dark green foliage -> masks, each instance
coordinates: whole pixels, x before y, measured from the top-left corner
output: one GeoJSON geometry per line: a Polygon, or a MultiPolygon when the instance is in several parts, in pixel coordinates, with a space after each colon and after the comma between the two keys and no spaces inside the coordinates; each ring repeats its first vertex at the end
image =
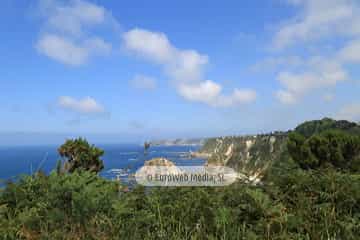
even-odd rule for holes
{"type": "Polygon", "coordinates": [[[295,128],[295,132],[296,132],[306,137],[309,137],[315,134],[318,134],[325,131],[334,129],[341,130],[353,134],[360,134],[360,127],[355,123],[344,120],[337,121],[329,118],[325,118],[321,120],[318,120],[308,121],[301,124],[295,128]]]}
{"type": "Polygon", "coordinates": [[[300,236],[308,236],[312,239],[357,239],[360,234],[360,175],[354,175],[337,172],[332,169],[322,170],[315,170],[306,171],[300,169],[291,171],[287,174],[279,175],[275,182],[276,188],[271,189],[276,191],[276,196],[278,196],[280,201],[284,203],[286,208],[289,213],[288,224],[289,230],[298,232],[300,236]]]}
{"type": "Polygon", "coordinates": [[[85,139],[79,138],[72,140],[67,140],[58,150],[61,157],[65,157],[66,161],[64,165],[64,169],[70,173],[76,170],[83,170],[95,172],[100,172],[103,168],[103,162],[100,158],[104,153],[104,151],[94,146],[89,144],[85,139]]]}
{"type": "Polygon", "coordinates": [[[329,171],[325,172],[305,171],[299,169],[278,177],[275,181],[275,185],[265,185],[261,187],[255,187],[239,183],[223,188],[156,188],[147,190],[140,186],[127,193],[118,194],[118,185],[100,178],[90,172],[57,175],[53,172],[50,176],[40,175],[22,178],[17,184],[9,184],[0,196],[0,239],[285,239],[357,239],[360,233],[360,175],[352,175],[329,171]]]}
{"type": "Polygon", "coordinates": [[[78,172],[71,174],[65,174],[59,175],[54,172],[48,176],[41,174],[37,174],[33,176],[24,176],[16,183],[9,183],[1,194],[0,201],[1,210],[0,225],[0,233],[1,239],[77,239],[79,238],[86,239],[94,234],[100,236],[103,230],[95,222],[112,215],[112,204],[117,196],[117,184],[105,180],[90,172],[78,172]]]}
{"type": "Polygon", "coordinates": [[[359,160],[360,156],[360,137],[355,135],[350,134],[343,131],[335,130],[328,130],[318,134],[314,134],[307,138],[304,136],[296,132],[289,134],[288,149],[291,156],[303,169],[314,169],[322,167],[334,167],[343,170],[351,171],[355,172],[360,170],[359,160]]]}

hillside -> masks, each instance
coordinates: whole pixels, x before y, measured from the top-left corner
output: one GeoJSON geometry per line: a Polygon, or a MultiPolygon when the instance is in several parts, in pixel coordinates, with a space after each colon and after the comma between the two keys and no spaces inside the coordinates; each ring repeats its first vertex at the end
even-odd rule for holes
{"type": "Polygon", "coordinates": [[[296,127],[294,131],[306,137],[309,137],[315,134],[317,134],[330,130],[339,130],[352,134],[356,135],[360,135],[360,127],[357,123],[351,122],[344,120],[339,120],[337,121],[329,118],[325,118],[321,120],[319,120],[307,121],[303,123],[296,127]]]}
{"type": "Polygon", "coordinates": [[[244,174],[253,179],[261,178],[270,165],[284,154],[286,154],[287,133],[279,133],[277,134],[270,134],[249,136],[229,137],[213,138],[206,141],[200,152],[203,153],[209,154],[207,165],[224,165],[232,168],[239,172],[244,174]]]}
{"type": "Polygon", "coordinates": [[[263,177],[271,166],[276,166],[285,162],[289,161],[289,154],[287,148],[290,133],[296,133],[301,135],[306,138],[322,133],[333,130],[337,130],[354,135],[360,135],[360,126],[355,123],[343,120],[338,121],[327,118],[323,119],[304,122],[291,131],[285,132],[276,132],[268,134],[255,135],[251,136],[231,136],[207,139],[199,153],[209,155],[207,164],[212,165],[224,165],[233,168],[239,172],[248,176],[249,178],[257,181],[263,177]]]}

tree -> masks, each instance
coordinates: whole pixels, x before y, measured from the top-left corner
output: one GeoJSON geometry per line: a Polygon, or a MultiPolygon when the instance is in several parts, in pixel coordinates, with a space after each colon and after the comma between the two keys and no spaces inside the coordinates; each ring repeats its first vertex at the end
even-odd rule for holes
{"type": "Polygon", "coordinates": [[[105,152],[101,149],[89,144],[86,139],[79,138],[72,140],[67,140],[63,145],[58,148],[58,151],[61,157],[65,157],[66,161],[64,165],[64,170],[71,173],[77,170],[82,170],[89,171],[97,173],[101,171],[104,167],[103,162],[100,158],[105,152]]]}
{"type": "Polygon", "coordinates": [[[305,138],[306,137],[296,132],[289,134],[288,146],[288,150],[293,160],[294,160],[304,169],[315,169],[321,167],[327,167],[332,166],[344,170],[349,170],[354,172],[359,171],[360,147],[360,137],[340,130],[328,130],[321,133],[312,135],[311,137],[305,138]]]}

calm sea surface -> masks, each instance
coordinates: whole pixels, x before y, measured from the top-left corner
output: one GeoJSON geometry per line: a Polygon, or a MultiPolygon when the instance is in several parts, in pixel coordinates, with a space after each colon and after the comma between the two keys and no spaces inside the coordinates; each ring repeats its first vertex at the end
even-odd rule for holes
{"type": "MultiPolygon", "coordinates": [[[[103,157],[105,168],[100,174],[102,176],[109,179],[115,179],[118,175],[125,183],[128,179],[128,175],[134,172],[143,165],[144,161],[157,157],[164,157],[172,160],[175,164],[180,166],[199,165],[203,165],[205,161],[204,159],[196,158],[189,158],[189,151],[195,151],[200,148],[196,146],[153,146],[149,149],[147,154],[144,154],[144,146],[125,144],[119,145],[99,145],[100,148],[104,149],[105,153],[103,157]]],[[[30,174],[40,169],[45,172],[48,173],[55,168],[57,160],[61,158],[60,157],[57,152],[57,146],[18,146],[14,147],[0,147],[0,179],[5,180],[11,179],[16,180],[17,177],[22,174],[30,174]]]]}

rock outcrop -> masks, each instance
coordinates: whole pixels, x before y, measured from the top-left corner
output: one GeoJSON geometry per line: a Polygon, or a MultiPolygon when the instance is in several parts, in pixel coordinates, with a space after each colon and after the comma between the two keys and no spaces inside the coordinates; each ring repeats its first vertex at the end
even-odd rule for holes
{"type": "Polygon", "coordinates": [[[182,173],[181,169],[176,166],[173,162],[165,158],[155,158],[145,162],[143,167],[142,168],[142,174],[149,175],[154,175],[158,174],[162,175],[167,174],[180,174],[182,173]]]}
{"type": "Polygon", "coordinates": [[[286,147],[287,133],[277,132],[277,133],[248,136],[225,137],[213,138],[207,140],[199,152],[198,155],[208,156],[207,161],[207,165],[220,165],[230,167],[247,177],[251,182],[259,182],[265,172],[275,161],[280,160],[283,155],[287,152],[286,147]]]}
{"type": "Polygon", "coordinates": [[[154,158],[150,160],[146,161],[145,160],[144,166],[154,166],[171,167],[175,167],[175,164],[171,161],[165,158],[159,157],[161,158],[154,158]]]}
{"type": "Polygon", "coordinates": [[[331,131],[340,131],[347,134],[360,136],[360,125],[355,123],[344,120],[339,121],[328,118],[304,122],[298,126],[293,130],[285,132],[273,132],[269,134],[262,134],[250,136],[235,136],[212,138],[207,140],[199,152],[199,156],[207,156],[207,165],[217,165],[230,167],[237,171],[240,175],[244,175],[249,182],[258,182],[262,179],[264,175],[268,177],[283,165],[291,162],[291,158],[287,148],[288,137],[290,133],[299,134],[305,138],[308,138],[315,135],[331,131]]]}

